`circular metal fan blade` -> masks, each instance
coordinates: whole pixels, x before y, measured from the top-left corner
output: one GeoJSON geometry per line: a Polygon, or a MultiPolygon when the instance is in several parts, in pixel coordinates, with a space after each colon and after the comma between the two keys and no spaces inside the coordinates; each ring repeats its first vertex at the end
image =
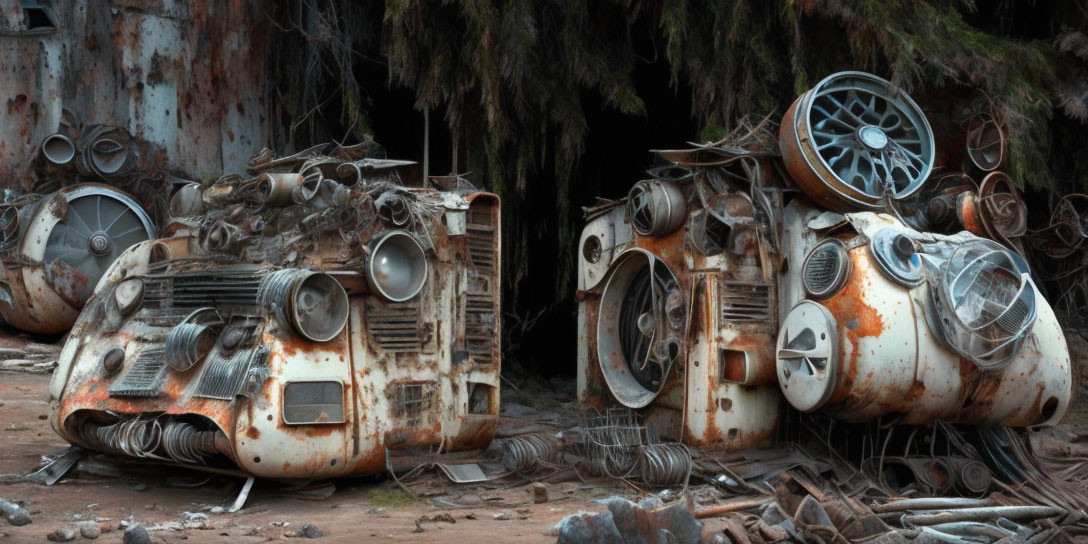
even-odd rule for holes
{"type": "Polygon", "coordinates": [[[71,295],[74,302],[81,304],[111,264],[129,247],[154,236],[154,229],[145,212],[133,201],[121,193],[105,188],[90,187],[75,190],[67,194],[68,202],[66,219],[54,226],[48,237],[43,261],[50,269],[68,276],[82,288],[75,290],[68,285],[53,285],[57,289],[71,295]]]}
{"type": "Polygon", "coordinates": [[[78,227],[74,227],[69,223],[61,222],[55,226],[48,239],[44,254],[43,262],[49,263],[63,256],[78,258],[79,254],[85,254],[87,245],[87,235],[80,231],[78,227]]]}

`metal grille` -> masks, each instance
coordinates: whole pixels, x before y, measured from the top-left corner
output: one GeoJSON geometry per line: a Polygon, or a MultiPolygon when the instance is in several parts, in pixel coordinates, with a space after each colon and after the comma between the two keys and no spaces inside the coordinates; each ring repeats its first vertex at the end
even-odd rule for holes
{"type": "Polygon", "coordinates": [[[158,309],[168,315],[184,317],[191,309],[204,307],[239,306],[257,306],[257,290],[265,273],[261,271],[240,271],[222,270],[214,272],[184,272],[170,275],[162,274],[149,275],[145,279],[145,295],[142,307],[158,309]]]}
{"type": "Polygon", "coordinates": [[[466,231],[466,243],[471,264],[478,272],[490,275],[495,270],[495,227],[492,223],[491,207],[474,207],[469,212],[466,231]]]}
{"type": "Polygon", "coordinates": [[[230,355],[222,355],[218,349],[208,356],[208,360],[205,364],[195,396],[207,398],[226,400],[232,400],[239,391],[251,366],[259,362],[263,362],[269,352],[264,346],[251,349],[240,350],[230,355]]]}
{"type": "Polygon", "coordinates": [[[841,282],[845,280],[844,271],[844,265],[847,257],[845,251],[837,241],[832,241],[818,246],[807,259],[804,265],[802,277],[806,291],[814,297],[820,297],[829,296],[841,286],[841,282]]]}
{"type": "Polygon", "coordinates": [[[492,363],[492,341],[495,335],[495,318],[494,297],[489,294],[474,294],[468,293],[466,297],[465,316],[465,340],[466,350],[474,359],[478,363],[492,363]]]}
{"type": "Polygon", "coordinates": [[[720,287],[720,303],[723,320],[728,323],[763,323],[774,326],[773,300],[770,285],[762,283],[722,280],[720,287]]]}
{"type": "Polygon", "coordinates": [[[113,397],[156,397],[162,394],[161,389],[165,374],[165,350],[159,346],[155,348],[147,348],[138,354],[134,363],[124,374],[109,387],[109,394],[113,397]]]}
{"type": "Polygon", "coordinates": [[[430,407],[434,391],[433,383],[403,383],[395,385],[389,393],[393,413],[395,417],[403,418],[405,423],[409,425],[418,423],[423,416],[430,407]]]}
{"type": "Polygon", "coordinates": [[[420,306],[418,302],[412,301],[397,303],[382,303],[376,300],[368,300],[366,307],[367,311],[367,326],[370,337],[377,346],[383,350],[391,352],[419,352],[422,348],[422,338],[420,328],[420,306]]]}

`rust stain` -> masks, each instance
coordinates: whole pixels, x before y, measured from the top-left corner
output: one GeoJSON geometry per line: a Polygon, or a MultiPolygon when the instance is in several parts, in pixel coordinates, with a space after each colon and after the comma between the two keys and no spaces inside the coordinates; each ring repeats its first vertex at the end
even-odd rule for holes
{"type": "Polygon", "coordinates": [[[835,391],[826,406],[835,406],[847,401],[858,378],[858,373],[861,339],[881,336],[884,330],[884,321],[879,312],[865,302],[865,292],[870,281],[869,277],[875,272],[866,247],[863,246],[850,251],[853,267],[851,276],[842,290],[823,303],[836,318],[840,337],[849,339],[849,354],[846,342],[840,342],[840,367],[844,372],[835,391]]]}

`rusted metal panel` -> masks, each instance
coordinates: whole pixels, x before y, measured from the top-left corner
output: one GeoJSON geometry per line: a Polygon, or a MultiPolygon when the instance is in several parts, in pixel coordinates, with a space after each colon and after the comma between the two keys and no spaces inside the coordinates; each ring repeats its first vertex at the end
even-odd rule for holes
{"type": "MultiPolygon", "coordinates": [[[[852,274],[839,291],[820,303],[830,311],[835,329],[827,332],[838,337],[838,352],[824,360],[832,367],[828,383],[811,378],[809,388],[830,387],[826,402],[811,409],[848,421],[865,421],[889,414],[899,415],[905,424],[924,424],[939,420],[970,424],[1022,426],[1056,423],[1065,411],[1071,395],[1070,359],[1062,331],[1050,307],[1036,289],[1034,299],[1038,312],[1021,345],[1008,360],[992,367],[979,365],[953,349],[934,327],[948,328],[945,318],[933,304],[931,292],[943,279],[938,275],[928,275],[926,282],[913,286],[903,285],[878,266],[868,241],[889,228],[923,245],[927,258],[944,260],[953,250],[978,239],[967,232],[952,236],[918,232],[883,214],[859,213],[845,216],[849,224],[836,233],[851,247],[852,274]]],[[[789,230],[795,233],[814,221],[822,212],[793,203],[785,215],[789,230]]],[[[795,256],[814,247],[824,233],[786,239],[803,247],[789,250],[795,256]]],[[[798,285],[802,270],[785,273],[782,282],[798,285]]],[[[804,381],[790,381],[780,377],[790,387],[804,387],[804,381]]],[[[798,336],[802,331],[781,331],[780,335],[798,336]]],[[[779,351],[790,342],[780,336],[779,351]]],[[[814,324],[812,329],[817,335],[826,332],[814,324]]],[[[789,388],[784,390],[788,399],[796,401],[789,388]]],[[[788,291],[801,292],[796,286],[788,291]]]]}
{"type": "Polygon", "coordinates": [[[30,164],[39,141],[58,130],[65,108],[84,121],[118,125],[165,151],[166,169],[199,179],[215,171],[242,171],[249,156],[268,143],[269,119],[265,69],[268,23],[260,7],[244,2],[204,2],[181,0],[174,2],[59,0],[51,3],[59,26],[53,33],[28,33],[17,31],[23,8],[16,0],[1,0],[0,10],[5,16],[6,31],[0,39],[0,97],[6,108],[6,121],[0,129],[0,175],[12,185],[30,186],[30,164]]]}
{"type": "Polygon", "coordinates": [[[747,178],[758,184],[763,171],[763,160],[732,148],[658,152],[679,166],[655,180],[638,183],[626,200],[587,210],[589,221],[581,237],[579,253],[578,389],[581,406],[599,408],[620,404],[634,409],[664,437],[709,449],[731,451],[762,445],[774,436],[779,417],[780,394],[775,383],[774,354],[770,346],[778,315],[775,275],[779,254],[769,235],[778,214],[778,196],[764,202],[771,208],[757,212],[753,188],[738,181],[747,178]],[[674,358],[658,356],[641,363],[637,339],[642,335],[652,350],[673,350],[674,358]],[[640,295],[640,277],[648,273],[659,286],[640,295]],[[644,313],[633,316],[630,308],[652,298],[644,313]],[[728,183],[716,174],[717,167],[732,168],[728,183]],[[661,329],[660,322],[683,321],[678,330],[661,329]],[[661,372],[646,373],[659,364],[661,372]]]}

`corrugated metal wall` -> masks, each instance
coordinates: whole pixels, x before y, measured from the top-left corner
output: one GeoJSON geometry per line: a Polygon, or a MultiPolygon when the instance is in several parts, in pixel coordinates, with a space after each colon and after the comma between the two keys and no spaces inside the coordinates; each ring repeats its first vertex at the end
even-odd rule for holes
{"type": "Polygon", "coordinates": [[[265,81],[267,44],[273,38],[263,1],[223,0],[38,0],[0,0],[0,113],[0,185],[27,187],[35,147],[42,138],[57,130],[63,107],[76,113],[83,123],[115,124],[164,149],[169,171],[197,179],[224,171],[241,172],[248,158],[267,144],[269,131],[267,87],[265,81]],[[28,32],[27,3],[40,3],[54,12],[58,28],[52,32],[28,32]]]}

